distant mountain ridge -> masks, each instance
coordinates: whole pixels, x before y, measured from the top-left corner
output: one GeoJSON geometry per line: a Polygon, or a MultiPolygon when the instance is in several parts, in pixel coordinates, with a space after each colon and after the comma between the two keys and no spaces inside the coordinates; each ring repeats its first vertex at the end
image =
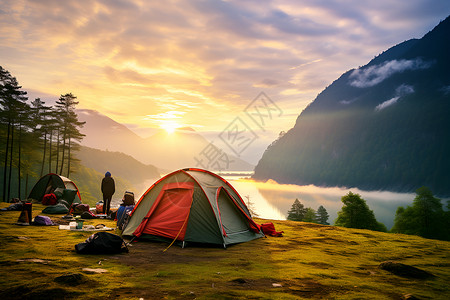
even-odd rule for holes
{"type": "Polygon", "coordinates": [[[429,187],[437,194],[450,196],[450,104],[450,21],[449,17],[422,38],[403,42],[382,53],[363,67],[346,72],[323,91],[317,97],[299,116],[294,127],[273,143],[266,151],[256,167],[254,178],[260,180],[273,179],[281,183],[312,184],[323,186],[342,186],[373,190],[388,190],[410,192],[424,185],[429,187]]]}
{"type": "MultiPolygon", "coordinates": [[[[209,142],[202,136],[189,127],[180,129],[170,134],[163,130],[159,130],[153,135],[147,138],[142,138],[122,124],[117,122],[95,110],[79,109],[77,113],[80,121],[87,122],[81,130],[87,136],[82,140],[82,145],[97,149],[122,152],[131,156],[143,163],[149,165],[153,165],[160,169],[168,172],[183,168],[192,167],[207,168],[207,163],[206,159],[202,160],[201,153],[208,147],[209,142]]],[[[253,170],[254,166],[238,158],[231,155],[227,155],[230,163],[223,171],[248,171],[253,170]]],[[[211,169],[214,172],[219,170],[211,169]]]]}

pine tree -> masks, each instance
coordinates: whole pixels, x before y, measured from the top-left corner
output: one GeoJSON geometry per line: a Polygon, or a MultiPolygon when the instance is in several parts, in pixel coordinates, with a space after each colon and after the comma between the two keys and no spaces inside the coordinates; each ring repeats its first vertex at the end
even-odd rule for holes
{"type": "Polygon", "coordinates": [[[315,210],[311,208],[307,208],[306,211],[306,212],[303,218],[303,222],[317,223],[316,212],[315,210]]]}
{"type": "Polygon", "coordinates": [[[297,199],[296,198],[291,208],[288,212],[287,218],[288,220],[297,221],[302,221],[305,215],[307,210],[301,202],[297,199]]]}
{"type": "MultiPolygon", "coordinates": [[[[71,153],[71,148],[76,147],[74,141],[81,141],[84,136],[78,129],[86,123],[78,121],[78,117],[75,111],[75,107],[79,102],[75,100],[78,98],[71,93],[67,93],[69,94],[62,95],[56,103],[56,109],[59,114],[61,118],[61,125],[60,132],[58,132],[62,134],[62,151],[61,164],[59,167],[59,174],[63,174],[64,164],[65,160],[67,160],[67,176],[71,175],[70,174],[71,160],[72,160],[71,153]],[[66,148],[68,151],[68,156],[66,159],[66,148]]],[[[58,168],[58,161],[57,163],[57,170],[58,168]]],[[[59,140],[58,143],[59,146],[59,140]]]]}
{"type": "Polygon", "coordinates": [[[318,209],[317,212],[316,218],[318,223],[321,224],[325,225],[329,225],[329,223],[327,222],[329,218],[329,215],[326,209],[321,205],[318,209]]]}
{"type": "Polygon", "coordinates": [[[3,186],[2,200],[7,201],[10,197],[10,193],[13,161],[14,145],[14,134],[15,128],[20,122],[22,112],[26,106],[27,97],[26,96],[26,92],[21,90],[22,86],[19,86],[17,79],[14,77],[6,70],[0,66],[0,120],[2,127],[2,132],[4,129],[6,138],[4,159],[3,182],[3,186]],[[8,167],[9,163],[9,174],[7,173],[8,167]]]}
{"type": "Polygon", "coordinates": [[[31,120],[34,127],[34,134],[37,140],[43,138],[42,144],[43,152],[41,164],[40,177],[44,176],[43,175],[46,158],[47,143],[47,139],[49,131],[49,126],[51,121],[50,117],[51,107],[45,106],[45,102],[40,99],[41,98],[37,98],[31,102],[32,109],[31,120]]]}

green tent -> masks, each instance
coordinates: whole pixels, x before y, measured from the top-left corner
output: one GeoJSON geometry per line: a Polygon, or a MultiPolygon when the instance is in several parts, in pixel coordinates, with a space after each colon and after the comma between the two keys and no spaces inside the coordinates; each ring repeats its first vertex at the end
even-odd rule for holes
{"type": "Polygon", "coordinates": [[[80,193],[77,187],[74,182],[67,178],[63,176],[52,173],[48,173],[50,174],[45,175],[39,179],[32,189],[28,197],[30,199],[34,199],[41,202],[45,194],[51,193],[55,191],[55,189],[59,188],[63,189],[62,199],[66,200],[69,204],[76,203],[81,203],[81,198],[80,193]],[[75,193],[72,191],[76,191],[75,193]]]}
{"type": "Polygon", "coordinates": [[[132,212],[131,217],[121,235],[158,240],[177,241],[181,243],[183,247],[188,243],[217,244],[224,247],[228,245],[252,240],[264,236],[258,226],[252,219],[249,211],[242,199],[237,192],[226,180],[211,172],[200,169],[191,168],[176,171],[163,177],[149,188],[140,199],[132,212]]]}

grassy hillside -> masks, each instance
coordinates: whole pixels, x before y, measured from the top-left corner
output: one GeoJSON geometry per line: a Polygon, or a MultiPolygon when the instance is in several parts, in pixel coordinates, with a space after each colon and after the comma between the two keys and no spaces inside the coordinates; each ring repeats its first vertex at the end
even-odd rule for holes
{"type": "MultiPolygon", "coordinates": [[[[165,252],[166,244],[143,242],[133,243],[128,254],[112,255],[76,255],[74,245],[85,240],[91,233],[63,231],[55,227],[20,226],[14,225],[20,212],[0,212],[0,296],[4,299],[42,299],[46,298],[87,299],[113,298],[124,299],[249,299],[300,299],[304,298],[323,299],[400,299],[409,293],[420,299],[448,299],[450,295],[450,242],[423,239],[419,237],[286,221],[274,221],[276,228],[284,231],[284,236],[279,238],[270,237],[232,246],[227,249],[190,247],[182,249],[174,245],[165,252]],[[436,277],[426,280],[412,279],[395,275],[378,268],[380,262],[394,260],[432,273],[436,277]],[[79,274],[79,280],[71,283],[59,283],[55,279],[66,274],[79,274]],[[82,268],[102,268],[108,272],[101,274],[87,274],[82,268]]],[[[90,220],[87,224],[103,223],[110,227],[114,226],[114,221],[90,220]]],[[[39,214],[43,206],[33,205],[33,216],[39,214]]],[[[258,224],[267,221],[257,219],[258,224]]],[[[8,205],[1,202],[0,207],[8,205]]]]}
{"type": "MultiPolygon", "coordinates": [[[[102,199],[101,186],[101,182],[104,174],[97,171],[91,168],[86,167],[82,165],[78,167],[78,171],[71,176],[71,178],[76,184],[80,192],[82,198],[82,202],[88,204],[92,207],[97,202],[102,199]]],[[[124,178],[117,176],[113,176],[115,183],[116,192],[113,196],[113,200],[115,199],[119,200],[122,199],[124,192],[128,190],[133,191],[135,190],[135,185],[128,180],[124,178]]]]}

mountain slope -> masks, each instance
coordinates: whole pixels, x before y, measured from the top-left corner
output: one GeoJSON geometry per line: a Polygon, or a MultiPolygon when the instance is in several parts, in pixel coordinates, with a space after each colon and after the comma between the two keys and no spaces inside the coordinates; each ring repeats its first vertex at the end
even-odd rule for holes
{"type": "Polygon", "coordinates": [[[104,151],[82,146],[76,155],[83,165],[95,170],[103,175],[106,171],[110,171],[113,175],[125,178],[131,182],[141,182],[147,179],[160,177],[158,169],[152,165],[145,165],[128,155],[118,152],[104,151]]]}
{"type": "Polygon", "coordinates": [[[390,190],[410,192],[423,185],[430,187],[436,193],[442,195],[450,195],[450,172],[450,160],[448,156],[450,152],[450,117],[450,57],[450,19],[448,18],[420,40],[410,40],[393,47],[375,58],[365,66],[345,73],[322,92],[317,97],[299,116],[294,127],[269,147],[256,167],[254,178],[261,180],[270,178],[283,183],[310,184],[329,186],[343,186],[374,190],[390,190]]]}
{"type": "Polygon", "coordinates": [[[76,158],[80,160],[80,165],[77,170],[71,177],[76,183],[82,195],[83,201],[92,205],[102,198],[100,186],[101,181],[106,171],[111,172],[116,184],[116,192],[113,197],[114,204],[121,199],[125,191],[129,190],[134,192],[136,198],[140,197],[142,190],[148,188],[150,184],[159,179],[160,175],[158,169],[151,165],[144,165],[132,157],[123,153],[119,152],[104,151],[87,147],[81,146],[79,151],[76,152],[76,158]]]}

